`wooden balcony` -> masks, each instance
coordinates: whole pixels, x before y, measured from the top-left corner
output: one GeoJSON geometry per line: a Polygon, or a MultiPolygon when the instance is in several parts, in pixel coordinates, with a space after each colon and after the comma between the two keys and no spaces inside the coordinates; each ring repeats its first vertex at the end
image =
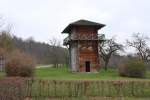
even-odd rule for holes
{"type": "Polygon", "coordinates": [[[63,43],[64,45],[68,45],[71,41],[86,41],[84,40],[90,41],[88,40],[93,41],[102,41],[104,36],[103,34],[97,34],[99,35],[91,34],[86,35],[88,34],[77,34],[79,35],[72,36],[68,36],[68,37],[64,39],[63,43]]]}

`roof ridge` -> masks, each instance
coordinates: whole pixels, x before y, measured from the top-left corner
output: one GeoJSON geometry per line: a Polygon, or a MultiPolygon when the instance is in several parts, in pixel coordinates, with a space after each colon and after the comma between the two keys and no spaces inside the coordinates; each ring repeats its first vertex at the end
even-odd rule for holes
{"type": "Polygon", "coordinates": [[[100,23],[99,23],[87,20],[83,19],[82,19],[75,21],[69,24],[74,24],[79,23],[77,24],[82,23],[80,24],[85,23],[90,23],[88,24],[92,23],[90,24],[101,25],[105,25],[100,23]]]}
{"type": "Polygon", "coordinates": [[[69,33],[69,31],[70,31],[72,26],[94,26],[98,29],[99,29],[105,26],[105,24],[103,24],[91,21],[83,19],[79,19],[81,20],[78,20],[69,24],[62,32],[63,33],[69,33]]]}

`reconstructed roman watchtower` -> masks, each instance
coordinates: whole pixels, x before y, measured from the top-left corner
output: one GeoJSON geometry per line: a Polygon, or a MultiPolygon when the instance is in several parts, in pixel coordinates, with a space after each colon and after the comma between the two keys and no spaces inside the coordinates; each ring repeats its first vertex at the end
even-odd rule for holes
{"type": "Polygon", "coordinates": [[[69,47],[69,52],[70,58],[69,65],[71,69],[71,71],[76,72],[96,72],[99,68],[100,66],[98,50],[98,42],[101,41],[98,34],[98,30],[105,26],[106,25],[102,24],[85,20],[80,20],[69,24],[63,31],[62,33],[67,33],[69,35],[68,37],[64,39],[64,45],[70,46],[69,47]]]}

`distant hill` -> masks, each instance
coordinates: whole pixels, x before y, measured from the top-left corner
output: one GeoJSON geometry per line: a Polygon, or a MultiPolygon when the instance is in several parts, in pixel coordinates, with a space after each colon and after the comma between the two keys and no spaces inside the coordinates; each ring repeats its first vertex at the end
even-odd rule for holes
{"type": "Polygon", "coordinates": [[[24,40],[21,38],[19,38],[15,36],[13,36],[13,40],[12,38],[15,47],[22,51],[27,53],[31,55],[36,58],[37,62],[40,64],[56,64],[54,63],[62,64],[66,64],[68,60],[68,52],[66,48],[53,46],[48,44],[34,41],[32,38],[26,39],[28,40],[24,40]]]}

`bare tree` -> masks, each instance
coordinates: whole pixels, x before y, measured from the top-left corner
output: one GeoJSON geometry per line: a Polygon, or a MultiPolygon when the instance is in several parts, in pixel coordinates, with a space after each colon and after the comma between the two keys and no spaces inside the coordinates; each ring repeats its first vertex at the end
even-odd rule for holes
{"type": "Polygon", "coordinates": [[[50,45],[54,46],[59,47],[61,46],[61,42],[56,38],[52,38],[50,41],[50,45]]]}
{"type": "Polygon", "coordinates": [[[61,45],[60,41],[56,38],[52,38],[50,41],[50,45],[52,46],[51,51],[52,49],[51,54],[52,52],[52,57],[51,57],[53,65],[55,68],[58,68],[60,59],[64,59],[61,57],[60,58],[60,53],[58,49],[59,47],[60,49],[61,45]]]}
{"type": "Polygon", "coordinates": [[[123,46],[120,44],[116,43],[114,39],[112,37],[111,39],[105,40],[104,41],[99,43],[99,53],[103,60],[105,64],[104,67],[106,72],[108,68],[107,69],[109,61],[112,55],[116,53],[117,53],[118,50],[123,50],[123,46]]]}
{"type": "Polygon", "coordinates": [[[1,32],[0,33],[0,48],[2,48],[6,50],[7,52],[12,51],[14,47],[13,44],[12,38],[10,34],[8,32],[4,31],[3,31],[1,32]]]}
{"type": "Polygon", "coordinates": [[[127,40],[127,45],[136,49],[138,56],[139,54],[140,59],[144,61],[145,62],[146,62],[150,61],[150,47],[148,46],[150,38],[139,33],[135,34],[132,35],[133,39],[134,40],[129,40],[131,41],[127,40]]]}
{"type": "Polygon", "coordinates": [[[1,33],[0,31],[0,70],[2,71],[4,68],[5,67],[6,55],[11,52],[14,48],[14,47],[11,35],[7,32],[6,31],[2,31],[1,33]]]}
{"type": "Polygon", "coordinates": [[[4,24],[3,17],[0,16],[0,29],[4,24]]]}

